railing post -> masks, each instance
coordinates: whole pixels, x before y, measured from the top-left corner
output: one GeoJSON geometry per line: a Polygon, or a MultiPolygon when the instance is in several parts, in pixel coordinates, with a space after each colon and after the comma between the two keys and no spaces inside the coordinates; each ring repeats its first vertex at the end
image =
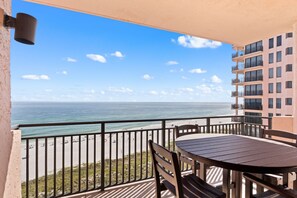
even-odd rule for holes
{"type": "Polygon", "coordinates": [[[210,117],[206,118],[206,123],[207,121],[206,125],[207,123],[207,133],[210,133],[210,118],[208,118],[210,117]]]}
{"type": "Polygon", "coordinates": [[[166,120],[162,120],[162,146],[165,147],[165,142],[166,144],[165,139],[166,139],[165,136],[166,124],[166,120]]]}
{"type": "Polygon", "coordinates": [[[105,183],[105,123],[101,123],[101,191],[104,191],[105,183]]]}
{"type": "Polygon", "coordinates": [[[269,117],[268,120],[268,129],[272,129],[272,117],[269,117]]]}
{"type": "Polygon", "coordinates": [[[244,126],[245,120],[245,116],[242,116],[241,119],[241,135],[246,135],[245,130],[245,124],[244,126]]]}

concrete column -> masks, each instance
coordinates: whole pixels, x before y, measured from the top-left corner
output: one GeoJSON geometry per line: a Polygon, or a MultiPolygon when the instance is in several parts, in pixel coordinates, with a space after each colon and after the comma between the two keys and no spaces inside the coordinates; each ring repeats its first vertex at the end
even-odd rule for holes
{"type": "MultiPolygon", "coordinates": [[[[11,91],[10,82],[10,31],[4,27],[0,27],[0,162],[0,197],[21,197],[20,169],[20,165],[21,161],[20,156],[20,148],[21,142],[20,137],[20,133],[15,133],[11,132],[11,97],[10,89],[11,91]]],[[[10,15],[11,13],[11,0],[0,0],[0,8],[4,9],[4,12],[10,15]]]]}
{"type": "Polygon", "coordinates": [[[293,40],[294,38],[293,51],[294,60],[293,63],[293,100],[292,98],[293,106],[293,125],[293,129],[294,133],[297,133],[297,21],[293,26],[293,40]]]}

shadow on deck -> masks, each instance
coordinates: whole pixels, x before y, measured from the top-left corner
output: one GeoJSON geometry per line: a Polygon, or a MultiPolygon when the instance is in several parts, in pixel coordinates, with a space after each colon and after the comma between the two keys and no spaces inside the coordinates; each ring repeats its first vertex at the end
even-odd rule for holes
{"type": "MultiPolygon", "coordinates": [[[[68,198],[127,198],[148,198],[152,197],[151,198],[155,197],[154,179],[151,179],[143,181],[127,184],[114,187],[108,188],[104,191],[93,191],[76,195],[68,196],[68,198]]],[[[208,170],[207,175],[207,182],[215,186],[222,184],[222,169],[218,168],[212,168],[208,170]]],[[[168,198],[175,197],[168,191],[163,191],[162,194],[162,198],[168,198]]]]}

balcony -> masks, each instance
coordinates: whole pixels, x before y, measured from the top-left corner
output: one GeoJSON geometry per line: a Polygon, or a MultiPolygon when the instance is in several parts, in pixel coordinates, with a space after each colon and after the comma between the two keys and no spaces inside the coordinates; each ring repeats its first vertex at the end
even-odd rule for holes
{"type": "Polygon", "coordinates": [[[263,81],[263,75],[257,75],[259,76],[245,77],[245,82],[261,81],[263,81]]]}
{"type": "Polygon", "coordinates": [[[240,63],[238,63],[238,65],[232,67],[232,72],[234,73],[238,72],[242,72],[243,73],[244,68],[244,64],[240,63]]]}
{"type": "Polygon", "coordinates": [[[242,78],[235,78],[237,79],[232,79],[232,85],[241,84],[242,84],[244,83],[244,79],[242,78]]]}
{"type": "Polygon", "coordinates": [[[238,51],[232,54],[232,59],[237,59],[235,58],[241,57],[245,54],[244,53],[243,51],[238,51]]]}
{"type": "MultiPolygon", "coordinates": [[[[136,120],[100,121],[88,122],[25,124],[17,126],[15,129],[24,130],[33,130],[40,134],[46,127],[50,127],[51,131],[63,129],[60,127],[80,127],[80,131],[87,131],[85,132],[61,135],[22,137],[22,197],[56,197],[81,193],[94,190],[101,190],[100,194],[109,194],[105,189],[116,186],[120,187],[124,184],[136,184],[141,181],[150,181],[153,176],[150,152],[147,145],[148,140],[153,140],[166,147],[171,150],[175,150],[175,143],[174,126],[182,121],[186,123],[199,124],[201,133],[248,134],[255,136],[260,136],[261,127],[270,127],[266,125],[257,125],[244,122],[244,116],[217,116],[213,117],[178,118],[166,119],[136,120]],[[119,123],[127,124],[136,123],[148,123],[147,127],[139,127],[132,130],[120,129],[122,130],[108,130],[119,123]],[[95,126],[99,130],[95,132],[87,132],[90,126],[95,126]],[[152,122],[156,124],[151,125],[152,122]]],[[[219,182],[211,178],[220,178],[222,173],[220,170],[210,169],[209,182],[214,184],[219,182]]],[[[184,171],[191,170],[187,165],[180,168],[184,171]]],[[[123,197],[129,196],[123,192],[129,193],[122,188],[123,197]]],[[[263,119],[272,119],[270,118],[260,118],[263,119]]],[[[119,187],[118,192],[121,191],[119,187]]]]}
{"type": "Polygon", "coordinates": [[[263,110],[263,107],[261,103],[245,103],[244,108],[246,110],[263,110]]]}
{"type": "Polygon", "coordinates": [[[232,104],[231,107],[231,109],[235,109],[242,110],[244,109],[244,105],[242,104],[232,104]]]}
{"type": "Polygon", "coordinates": [[[244,95],[244,93],[243,92],[233,91],[231,95],[233,97],[243,97],[244,95]]]}
{"type": "Polygon", "coordinates": [[[245,91],[245,96],[259,96],[263,95],[263,91],[261,90],[257,90],[259,91],[245,91]]]}

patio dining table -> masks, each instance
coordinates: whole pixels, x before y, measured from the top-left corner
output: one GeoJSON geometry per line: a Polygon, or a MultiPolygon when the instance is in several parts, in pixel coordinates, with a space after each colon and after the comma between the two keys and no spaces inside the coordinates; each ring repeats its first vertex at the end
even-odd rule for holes
{"type": "Polygon", "coordinates": [[[176,147],[178,152],[200,162],[200,177],[205,180],[206,178],[206,165],[219,167],[223,168],[223,190],[229,198],[231,196],[238,198],[242,196],[242,172],[257,173],[263,174],[264,173],[281,173],[296,172],[297,168],[297,148],[271,140],[247,136],[222,134],[193,134],[180,137],[176,139],[176,147]],[[232,179],[230,175],[230,171],[232,171],[232,179]],[[230,189],[232,189],[232,196],[230,193],[230,189]]]}

